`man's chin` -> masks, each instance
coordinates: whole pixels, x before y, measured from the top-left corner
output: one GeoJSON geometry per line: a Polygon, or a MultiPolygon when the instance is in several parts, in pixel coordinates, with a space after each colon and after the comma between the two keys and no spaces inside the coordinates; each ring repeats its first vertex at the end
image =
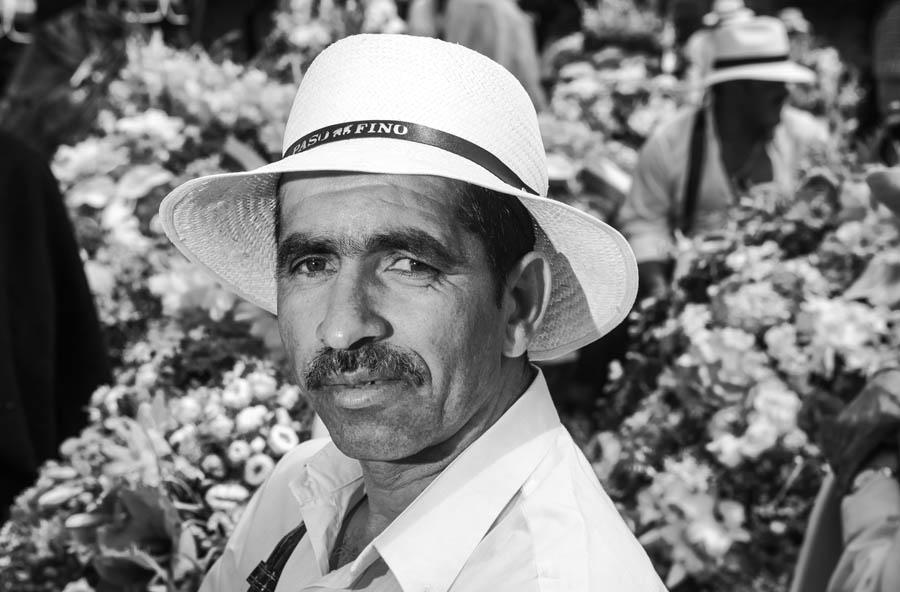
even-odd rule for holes
{"type": "Polygon", "coordinates": [[[402,438],[398,438],[397,430],[368,429],[363,433],[358,429],[345,426],[331,432],[332,439],[337,448],[346,456],[364,462],[394,462],[409,458],[419,452],[421,448],[402,438]]]}

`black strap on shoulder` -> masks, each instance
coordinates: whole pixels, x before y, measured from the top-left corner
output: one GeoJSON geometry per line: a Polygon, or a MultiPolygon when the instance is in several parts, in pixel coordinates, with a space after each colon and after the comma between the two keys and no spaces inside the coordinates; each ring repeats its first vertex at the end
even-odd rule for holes
{"type": "Polygon", "coordinates": [[[306,525],[302,523],[284,536],[279,542],[266,560],[260,562],[247,578],[249,587],[247,592],[274,592],[286,563],[293,552],[306,533],[306,525]]]}
{"type": "Polygon", "coordinates": [[[683,234],[690,235],[694,222],[696,207],[699,196],[699,191],[702,178],[702,171],[705,158],[706,138],[706,117],[705,108],[701,106],[694,119],[690,141],[690,148],[687,173],[683,196],[683,206],[679,223],[679,227],[683,234]]]}

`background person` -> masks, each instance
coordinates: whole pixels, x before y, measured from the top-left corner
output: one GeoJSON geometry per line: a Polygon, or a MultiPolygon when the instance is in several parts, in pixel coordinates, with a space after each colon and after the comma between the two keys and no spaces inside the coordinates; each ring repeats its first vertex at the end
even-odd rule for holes
{"type": "Polygon", "coordinates": [[[714,30],[712,39],[714,50],[713,72],[706,80],[708,99],[703,106],[689,108],[658,128],[647,141],[640,153],[631,190],[619,214],[619,226],[634,248],[641,272],[641,285],[645,294],[660,294],[668,289],[669,265],[675,253],[674,233],[680,231],[687,235],[714,230],[720,227],[737,196],[755,184],[772,183],[786,195],[796,188],[801,160],[810,147],[827,143],[827,129],[809,114],[783,106],[788,96],[787,83],[810,83],[815,80],[813,72],[788,60],[789,44],[784,25],[772,17],[758,17],[714,30]]]}
{"type": "MultiPolygon", "coordinates": [[[[885,369],[872,377],[859,395],[828,425],[824,426],[822,447],[834,474],[826,478],[812,512],[790,592],[888,592],[900,590],[900,429],[900,368],[885,369]]],[[[874,200],[887,206],[900,217],[900,169],[894,168],[870,174],[868,180],[874,200]]],[[[896,295],[896,274],[886,278],[891,285],[880,285],[879,298],[889,297],[886,291],[893,287],[896,295]]]]}
{"type": "Polygon", "coordinates": [[[409,32],[415,35],[438,37],[452,43],[457,43],[479,52],[503,66],[513,74],[527,91],[538,112],[546,107],[547,99],[541,84],[540,64],[533,22],[515,0],[416,0],[410,6],[409,19],[409,32]]]}
{"type": "Polygon", "coordinates": [[[84,273],[77,243],[56,181],[41,155],[14,137],[0,133],[0,220],[0,401],[0,522],[6,519],[9,506],[20,491],[32,483],[42,462],[56,455],[59,445],[65,438],[75,435],[87,422],[86,407],[94,390],[111,380],[110,367],[93,300],[84,273]]]}

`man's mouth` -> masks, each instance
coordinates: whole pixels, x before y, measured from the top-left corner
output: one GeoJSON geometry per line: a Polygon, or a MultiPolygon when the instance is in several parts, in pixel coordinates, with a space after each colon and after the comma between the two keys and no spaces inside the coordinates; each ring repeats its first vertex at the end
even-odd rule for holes
{"type": "Polygon", "coordinates": [[[321,388],[366,388],[380,386],[401,381],[398,377],[390,376],[374,375],[368,372],[362,371],[356,371],[358,372],[346,373],[325,378],[321,384],[321,388]]]}
{"type": "Polygon", "coordinates": [[[389,401],[397,396],[396,386],[404,381],[392,376],[373,376],[367,373],[353,373],[329,377],[317,389],[336,407],[351,410],[355,410],[385,405],[389,401]]]}

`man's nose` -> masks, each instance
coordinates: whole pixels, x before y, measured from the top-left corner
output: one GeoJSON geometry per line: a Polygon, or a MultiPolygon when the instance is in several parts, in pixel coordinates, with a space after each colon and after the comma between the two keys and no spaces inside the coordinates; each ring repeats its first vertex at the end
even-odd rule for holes
{"type": "Polygon", "coordinates": [[[347,266],[339,271],[332,284],[325,316],[317,327],[317,337],[325,346],[340,350],[354,349],[366,343],[380,340],[390,336],[390,326],[386,320],[375,311],[372,305],[372,293],[373,287],[361,269],[347,266]]]}

